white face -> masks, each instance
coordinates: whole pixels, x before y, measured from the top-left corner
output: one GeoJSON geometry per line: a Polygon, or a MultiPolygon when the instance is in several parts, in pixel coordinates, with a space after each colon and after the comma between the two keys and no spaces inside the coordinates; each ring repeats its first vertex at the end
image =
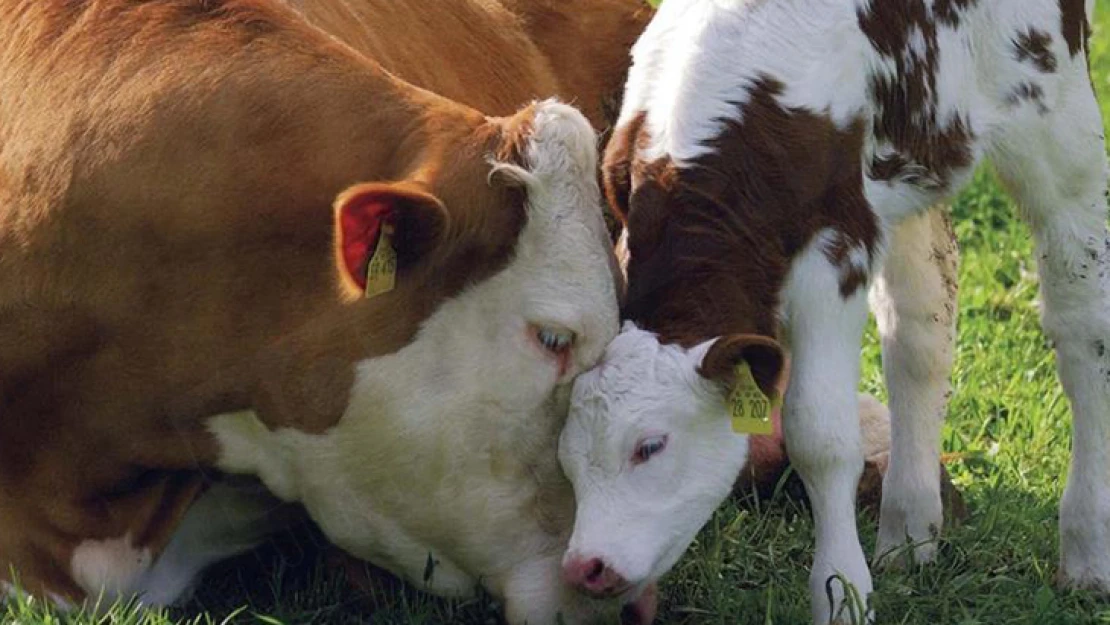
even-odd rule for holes
{"type": "MultiPolygon", "coordinates": [[[[596,182],[597,159],[595,135],[581,114],[567,106],[549,101],[536,106],[534,133],[525,154],[527,168],[495,164],[496,173],[515,179],[527,189],[527,222],[515,247],[514,257],[504,271],[482,286],[481,314],[475,324],[487,327],[475,340],[488,342],[491,335],[523,322],[528,344],[523,354],[510,355],[501,341],[497,341],[498,359],[507,368],[505,375],[526,375],[537,381],[567,383],[597,360],[608,341],[615,335],[618,325],[616,281],[620,276],[602,216],[600,194],[596,182]],[[537,353],[557,356],[557,380],[536,373],[531,359],[537,353]]],[[[507,380],[486,380],[502,393],[507,380]]]]}
{"type": "Polygon", "coordinates": [[[614,587],[603,591],[637,592],[666,573],[678,560],[702,526],[729,493],[748,456],[748,437],[732,433],[722,386],[699,375],[697,370],[712,341],[688,349],[659,343],[654,335],[627,323],[605,351],[601,364],[579,376],[574,385],[570,413],[560,441],[560,462],[573,485],[577,502],[575,526],[564,561],[600,562],[614,587]]]}

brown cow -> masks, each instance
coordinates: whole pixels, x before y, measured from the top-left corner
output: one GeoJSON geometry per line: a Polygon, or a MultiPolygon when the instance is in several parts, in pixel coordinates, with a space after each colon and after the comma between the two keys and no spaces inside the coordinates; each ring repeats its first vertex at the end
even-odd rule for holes
{"type": "MultiPolygon", "coordinates": [[[[405,83],[360,52],[281,3],[259,0],[127,2],[4,0],[0,41],[0,279],[0,576],[13,566],[23,587],[69,603],[102,591],[165,604],[181,594],[202,565],[254,541],[265,527],[244,530],[239,519],[259,520],[272,504],[222,482],[206,490],[204,468],[256,473],[280,496],[302,501],[339,547],[419,581],[429,553],[442,563],[426,587],[442,594],[471,593],[478,580],[504,598],[511,622],[580,621],[599,607],[576,599],[559,581],[559,561],[573,507],[550,446],[561,423],[568,380],[593,361],[616,329],[615,285],[596,192],[595,136],[580,114],[556,102],[540,102],[502,120],[405,83]],[[483,533],[453,531],[478,515],[503,541],[491,550],[483,533]],[[367,272],[395,266],[392,288],[367,272]],[[444,489],[462,499],[437,506],[444,489]]],[[[491,36],[484,54],[463,59],[470,93],[496,94],[500,78],[477,70],[516,53],[491,36]]],[[[411,61],[414,76],[443,64],[418,52],[390,62],[392,69],[411,61]]],[[[553,88],[518,84],[501,109],[553,88]]],[[[463,72],[440,68],[445,83],[463,72]]]]}

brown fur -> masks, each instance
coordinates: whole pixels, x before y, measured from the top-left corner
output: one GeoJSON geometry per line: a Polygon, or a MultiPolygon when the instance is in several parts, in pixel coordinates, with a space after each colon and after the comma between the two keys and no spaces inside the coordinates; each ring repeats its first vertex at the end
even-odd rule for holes
{"type": "Polygon", "coordinates": [[[1079,53],[1089,54],[1089,40],[1091,33],[1091,26],[1087,18],[1084,0],[1058,0],[1061,13],[1061,28],[1070,53],[1073,57],[1079,53]]]}
{"type": "MultiPolygon", "coordinates": [[[[859,162],[838,158],[838,154],[859,152],[863,126],[858,124],[846,131],[837,130],[831,121],[804,111],[786,111],[774,99],[782,87],[768,78],[754,88],[741,123],[729,122],[722,134],[710,143],[714,149],[689,168],[677,170],[663,163],[627,164],[628,147],[645,139],[625,137],[621,128],[608,149],[606,177],[611,197],[624,193],[630,197],[628,214],[629,236],[628,294],[624,315],[668,341],[691,345],[709,337],[736,334],[755,334],[772,337],[778,332],[773,312],[791,260],[821,229],[834,228],[845,244],[871,251],[878,238],[876,222],[863,196],[859,162]],[[620,177],[628,166],[639,185],[622,192],[620,177]]],[[[841,285],[859,283],[845,255],[840,264],[845,274],[841,285]]]]}
{"type": "Polygon", "coordinates": [[[953,29],[959,26],[961,15],[968,9],[976,4],[979,0],[935,0],[933,6],[933,13],[938,21],[947,25],[953,29]]]}
{"type": "MultiPolygon", "coordinates": [[[[0,321],[0,357],[0,580],[14,564],[27,588],[81,598],[67,571],[72,549],[83,540],[117,538],[128,532],[157,554],[204,481],[195,469],[216,459],[203,416],[254,406],[266,424],[320,431],[342,413],[354,361],[400,349],[442,300],[495,271],[508,259],[523,220],[519,190],[487,183],[489,153],[517,154],[527,119],[489,120],[477,111],[402,82],[383,68],[492,113],[508,113],[525,100],[563,93],[542,67],[548,60],[502,22],[483,22],[482,10],[505,16],[490,3],[437,4],[433,11],[391,3],[387,18],[364,22],[376,30],[364,36],[354,29],[355,0],[303,3],[311,21],[340,38],[327,35],[281,2],[265,0],[151,1],[0,0],[0,92],[17,95],[0,100],[0,321]],[[419,256],[399,237],[397,289],[367,301],[338,280],[332,248],[332,201],[345,187],[364,180],[406,180],[435,194],[450,212],[440,244],[419,256]]],[[[609,75],[590,76],[584,67],[567,83],[595,100],[594,85],[617,84],[609,75]]]]}
{"type": "Polygon", "coordinates": [[[1019,33],[1014,42],[1016,59],[1023,62],[1030,62],[1041,71],[1045,73],[1055,72],[1057,67],[1057,60],[1050,48],[1052,38],[1048,33],[1031,27],[1027,32],[1019,33]]]}
{"type": "MultiPolygon", "coordinates": [[[[916,183],[926,186],[940,187],[946,185],[951,170],[968,166],[972,158],[969,145],[972,138],[967,122],[959,118],[942,128],[936,118],[936,73],[938,61],[937,22],[931,17],[922,0],[909,0],[905,2],[876,2],[871,5],[870,10],[859,14],[859,27],[877,51],[891,60],[896,70],[893,77],[877,74],[872,77],[871,90],[878,106],[873,125],[876,139],[890,143],[897,155],[891,159],[877,159],[871,165],[870,176],[877,180],[917,177],[916,183]],[[910,35],[919,30],[925,42],[924,59],[906,60],[910,35]],[[927,179],[920,179],[920,175],[909,169],[911,165],[926,172],[927,179]]],[[[938,21],[958,24],[958,14],[976,0],[949,1],[935,12],[938,21]]]]}
{"type": "Polygon", "coordinates": [[[531,99],[557,96],[580,109],[597,129],[603,130],[614,122],[612,99],[620,95],[629,63],[629,50],[651,17],[650,7],[641,0],[502,0],[453,2],[432,8],[420,3],[401,3],[382,0],[329,0],[325,2],[297,2],[293,4],[312,22],[405,80],[488,113],[507,116],[531,99]],[[445,72],[443,65],[444,58],[465,71],[445,72]],[[388,23],[389,28],[366,28],[366,24],[388,23]]]}

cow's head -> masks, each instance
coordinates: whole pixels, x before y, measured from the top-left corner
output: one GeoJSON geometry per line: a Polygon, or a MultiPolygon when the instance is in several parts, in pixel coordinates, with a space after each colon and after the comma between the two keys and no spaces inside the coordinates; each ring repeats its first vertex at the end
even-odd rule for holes
{"type": "Polygon", "coordinates": [[[565,383],[596,361],[608,339],[616,333],[616,295],[621,277],[610,248],[602,218],[596,179],[596,137],[580,113],[565,105],[550,101],[533,104],[510,117],[489,119],[468,136],[443,139],[456,129],[442,128],[417,157],[418,164],[403,181],[356,184],[341,194],[335,204],[336,259],[341,285],[352,299],[377,292],[381,285],[368,284],[368,268],[374,264],[386,232],[395,251],[397,289],[422,287],[425,293],[440,290],[440,298],[427,304],[419,293],[394,298],[422,301],[431,317],[422,320],[426,330],[440,318],[451,320],[459,332],[469,331],[474,342],[473,361],[482,353],[499,354],[498,362],[507,362],[518,353],[544,358],[558,374],[543,383],[565,383]]]}
{"type": "Polygon", "coordinates": [[[772,339],[748,335],[722,337],[688,348],[659,342],[657,336],[628,322],[607,348],[600,365],[578,377],[574,385],[570,413],[560,441],[559,458],[574,487],[577,504],[575,526],[564,561],[564,576],[592,596],[635,593],[667,572],[674,565],[718,505],[727,497],[748,456],[748,436],[733,432],[726,401],[736,381],[736,367],[746,361],[760,390],[771,395],[784,363],[781,349],[772,339]]]}
{"type": "MultiPolygon", "coordinates": [[[[505,600],[507,620],[514,623],[585,622],[594,612],[616,608],[616,602],[588,602],[562,581],[560,560],[572,525],[573,494],[561,471],[556,452],[574,376],[592,366],[618,330],[618,271],[603,222],[597,178],[596,135],[582,115],[564,104],[540,101],[509,118],[483,119],[461,129],[442,121],[414,153],[402,181],[359,184],[340,195],[335,205],[335,261],[351,305],[343,308],[345,328],[326,327],[329,344],[308,354],[353,354],[340,384],[329,378],[311,387],[315,397],[340,397],[342,415],[311,431],[285,420],[269,433],[251,425],[251,417],[231,416],[215,425],[217,436],[227,450],[221,468],[258,474],[281,498],[300,501],[333,543],[359,559],[374,562],[434,593],[452,595],[471,592],[479,582],[505,600]],[[390,289],[375,288],[366,275],[387,230],[396,255],[396,275],[390,289]],[[446,563],[428,574],[429,557],[446,563]]],[[[304,357],[295,377],[302,379],[314,361],[304,357]]]]}

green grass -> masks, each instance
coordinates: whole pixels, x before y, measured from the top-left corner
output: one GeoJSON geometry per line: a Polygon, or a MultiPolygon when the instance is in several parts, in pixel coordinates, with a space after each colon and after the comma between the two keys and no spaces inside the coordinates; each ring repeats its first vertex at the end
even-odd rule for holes
{"type": "MultiPolygon", "coordinates": [[[[1053,586],[1057,558],[1056,507],[1066,475],[1070,432],[1070,413],[1055,376],[1054,359],[1039,328],[1035,300],[1037,288],[1028,233],[988,172],[982,170],[953,206],[962,249],[959,342],[954,378],[955,391],[943,437],[945,451],[965,453],[965,459],[949,466],[973,513],[963,525],[946,533],[937,564],[903,573],[877,573],[875,602],[881,623],[946,624],[1110,624],[1110,603],[1084,592],[1060,591],[1053,586]]],[[[0,607],[2,623],[43,624],[199,625],[211,623],[345,623],[418,624],[446,622],[479,625],[498,622],[498,606],[487,598],[455,603],[440,601],[409,590],[382,589],[371,603],[351,593],[321,564],[319,536],[307,532],[285,537],[271,547],[225,565],[209,575],[197,599],[183,610],[153,612],[117,606],[103,616],[58,615],[40,604],[22,599],[0,607]]],[[[664,583],[660,620],[666,623],[762,625],[804,623],[808,619],[807,568],[811,560],[813,535],[807,512],[790,501],[778,500],[758,506],[728,501],[713,518],[691,550],[664,583]]],[[[1092,40],[1093,80],[1103,99],[1104,118],[1110,120],[1110,0],[1098,0],[1096,35],[1092,40]]],[[[865,345],[864,388],[882,396],[878,343],[872,328],[865,345]]],[[[864,547],[869,553],[874,542],[875,521],[861,517],[864,547]]]]}

